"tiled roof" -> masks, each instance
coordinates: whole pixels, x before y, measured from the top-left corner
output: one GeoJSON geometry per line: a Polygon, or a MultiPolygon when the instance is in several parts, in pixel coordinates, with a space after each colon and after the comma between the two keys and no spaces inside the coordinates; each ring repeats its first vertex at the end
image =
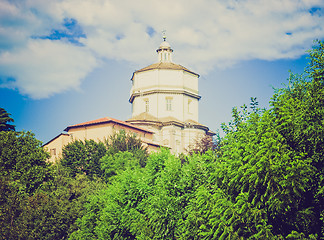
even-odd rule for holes
{"type": "Polygon", "coordinates": [[[73,128],[82,127],[93,125],[101,124],[106,123],[113,122],[122,125],[132,128],[137,129],[141,131],[144,131],[149,133],[153,133],[152,131],[142,128],[120,120],[108,117],[103,117],[105,118],[102,118],[94,120],[81,123],[69,126],[68,127],[64,129],[64,131],[68,131],[73,128]]]}
{"type": "Polygon", "coordinates": [[[158,62],[160,63],[156,63],[143,68],[139,70],[135,71],[135,73],[140,72],[151,70],[158,69],[166,69],[179,70],[183,70],[198,76],[199,78],[199,74],[196,73],[180,65],[170,62],[158,62]]]}

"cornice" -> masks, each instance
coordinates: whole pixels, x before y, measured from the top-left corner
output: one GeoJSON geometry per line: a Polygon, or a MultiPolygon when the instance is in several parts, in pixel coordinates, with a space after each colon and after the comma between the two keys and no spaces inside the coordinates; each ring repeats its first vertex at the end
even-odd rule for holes
{"type": "Polygon", "coordinates": [[[173,120],[161,122],[162,121],[157,121],[147,120],[143,119],[143,120],[138,119],[134,120],[133,119],[126,120],[126,122],[127,122],[134,125],[147,125],[156,126],[161,128],[167,126],[176,126],[180,127],[184,129],[199,129],[203,130],[211,135],[216,135],[212,132],[211,132],[207,126],[200,124],[189,123],[173,120]]]}
{"type": "Polygon", "coordinates": [[[148,90],[150,91],[138,92],[133,92],[130,97],[129,102],[132,103],[136,97],[149,95],[154,94],[182,94],[191,97],[195,98],[198,100],[202,99],[201,98],[199,95],[185,90],[148,90]]]}

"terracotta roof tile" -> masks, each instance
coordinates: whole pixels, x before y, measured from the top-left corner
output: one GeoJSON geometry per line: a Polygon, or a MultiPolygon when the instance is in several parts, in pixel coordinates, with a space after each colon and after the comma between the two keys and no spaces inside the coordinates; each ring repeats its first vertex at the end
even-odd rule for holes
{"type": "Polygon", "coordinates": [[[68,127],[64,129],[64,131],[68,131],[72,128],[81,127],[106,123],[112,122],[132,128],[151,133],[153,133],[153,132],[144,128],[139,127],[132,124],[128,123],[127,122],[112,118],[108,117],[103,117],[105,118],[102,118],[94,120],[81,123],[69,126],[68,127]]]}

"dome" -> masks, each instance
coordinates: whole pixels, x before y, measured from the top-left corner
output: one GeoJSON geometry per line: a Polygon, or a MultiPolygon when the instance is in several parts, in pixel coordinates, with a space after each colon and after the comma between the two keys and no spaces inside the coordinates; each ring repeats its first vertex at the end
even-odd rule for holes
{"type": "Polygon", "coordinates": [[[166,41],[163,41],[160,45],[159,49],[160,48],[171,48],[170,44],[166,41]]]}

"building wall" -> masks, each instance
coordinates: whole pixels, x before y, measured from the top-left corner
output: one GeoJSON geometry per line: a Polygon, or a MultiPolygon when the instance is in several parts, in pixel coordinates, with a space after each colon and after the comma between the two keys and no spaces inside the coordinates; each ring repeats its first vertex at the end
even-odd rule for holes
{"type": "Polygon", "coordinates": [[[119,130],[124,130],[129,133],[135,133],[137,137],[141,139],[148,148],[149,152],[155,151],[159,149],[159,147],[151,143],[153,142],[153,133],[143,131],[116,123],[105,123],[105,124],[85,126],[81,127],[75,127],[70,129],[67,134],[62,134],[52,140],[48,143],[43,146],[51,155],[49,161],[54,162],[62,157],[62,150],[64,146],[73,141],[78,140],[82,140],[82,141],[91,139],[97,142],[102,141],[102,142],[110,136],[115,133],[121,131],[119,130]]]}
{"type": "Polygon", "coordinates": [[[72,141],[71,137],[67,134],[60,134],[59,136],[45,145],[44,144],[44,149],[48,151],[50,154],[49,162],[54,162],[61,158],[62,156],[62,152],[63,146],[67,145],[68,143],[72,141]]]}
{"type": "Polygon", "coordinates": [[[206,134],[204,130],[188,127],[184,129],[182,133],[182,151],[184,151],[188,149],[191,146],[197,141],[205,136],[206,134]]]}
{"type": "Polygon", "coordinates": [[[131,94],[137,94],[132,103],[132,118],[144,112],[147,112],[157,118],[173,117],[181,121],[185,121],[191,119],[198,122],[198,99],[194,97],[184,94],[185,90],[188,94],[198,95],[198,76],[182,70],[176,70],[157,69],[135,73],[133,79],[133,86],[131,90],[131,94]],[[171,110],[167,110],[167,99],[171,99],[171,110]],[[147,101],[149,106],[147,109],[147,101]],[[166,93],[163,91],[169,91],[166,93]]]}

